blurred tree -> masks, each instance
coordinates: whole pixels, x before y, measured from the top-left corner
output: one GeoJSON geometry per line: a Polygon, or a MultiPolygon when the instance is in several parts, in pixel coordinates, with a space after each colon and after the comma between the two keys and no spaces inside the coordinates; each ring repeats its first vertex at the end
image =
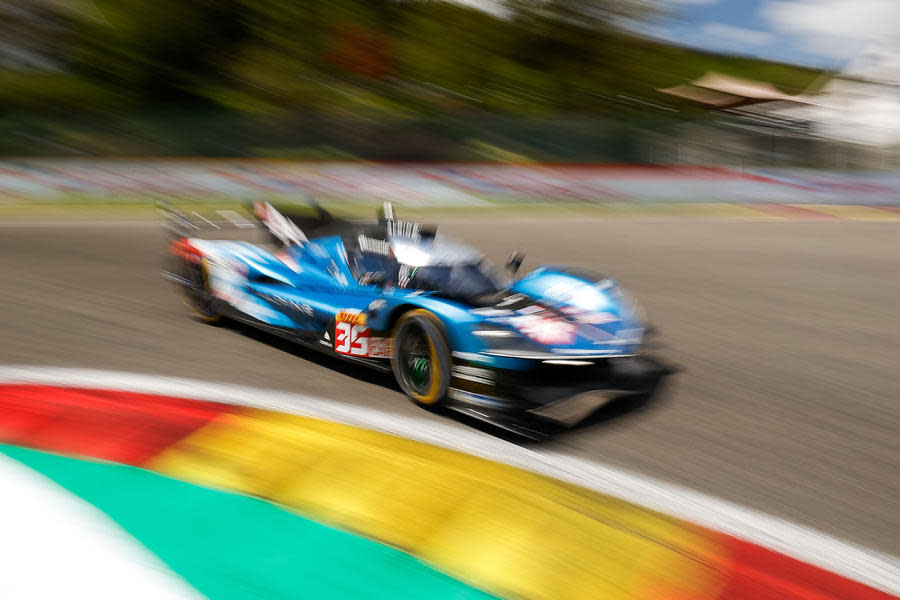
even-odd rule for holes
{"type": "Polygon", "coordinates": [[[228,64],[234,49],[244,38],[243,10],[239,0],[95,0],[95,6],[101,18],[82,21],[76,30],[77,36],[74,45],[73,68],[135,94],[142,100],[150,103],[184,101],[196,96],[197,86],[206,79],[219,77],[228,64]]]}
{"type": "MultiPolygon", "coordinates": [[[[419,149],[444,138],[467,144],[480,136],[496,147],[508,142],[519,148],[543,144],[547,157],[556,151],[549,140],[568,117],[579,121],[570,131],[602,127],[602,117],[623,117],[634,123],[653,110],[653,103],[671,103],[654,90],[691,80],[710,70],[772,81],[790,91],[802,90],[818,72],[746,58],[720,56],[643,39],[629,32],[629,23],[659,17],[658,0],[486,0],[479,6],[441,0],[68,0],[50,37],[27,35],[59,68],[57,73],[39,75],[0,68],[0,114],[82,118],[86,115],[122,116],[117,126],[154,132],[162,149],[190,136],[189,149],[208,127],[184,125],[204,120],[221,124],[220,140],[243,136],[233,148],[248,144],[269,148],[303,138],[310,144],[330,145],[357,155],[379,151],[385,137],[397,144],[400,123],[419,149]],[[247,123],[247,134],[237,134],[236,122],[247,123]]],[[[78,133],[78,139],[90,138],[93,122],[78,133]]],[[[39,0],[50,7],[61,0],[39,0]]]]}

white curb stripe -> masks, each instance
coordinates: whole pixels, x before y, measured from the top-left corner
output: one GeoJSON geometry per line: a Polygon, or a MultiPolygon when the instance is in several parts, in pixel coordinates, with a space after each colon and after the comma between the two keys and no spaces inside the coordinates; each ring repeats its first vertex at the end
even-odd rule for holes
{"type": "Polygon", "coordinates": [[[87,369],[20,366],[0,366],[0,382],[25,383],[121,390],[197,399],[272,410],[325,419],[389,433],[476,455],[573,483],[749,541],[895,595],[900,595],[900,558],[846,541],[816,530],[671,483],[556,452],[524,448],[472,429],[430,418],[385,414],[373,409],[289,392],[169,377],[87,369]]]}
{"type": "Polygon", "coordinates": [[[132,538],[104,513],[39,473],[0,453],[0,533],[0,597],[21,599],[82,598],[117,600],[124,599],[199,599],[203,596],[169,570],[157,557],[132,538]]]}

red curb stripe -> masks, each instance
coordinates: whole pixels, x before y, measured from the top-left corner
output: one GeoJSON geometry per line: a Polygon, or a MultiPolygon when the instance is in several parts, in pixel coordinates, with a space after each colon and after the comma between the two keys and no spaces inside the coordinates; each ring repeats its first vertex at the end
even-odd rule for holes
{"type": "Polygon", "coordinates": [[[0,385],[0,438],[3,442],[62,453],[81,455],[131,465],[139,465],[232,407],[225,405],[136,393],[24,385],[0,385]]]}
{"type": "Polygon", "coordinates": [[[733,554],[722,566],[729,574],[727,583],[718,596],[720,600],[796,599],[815,600],[888,600],[896,597],[889,594],[766,548],[720,533],[723,543],[733,554]]]}

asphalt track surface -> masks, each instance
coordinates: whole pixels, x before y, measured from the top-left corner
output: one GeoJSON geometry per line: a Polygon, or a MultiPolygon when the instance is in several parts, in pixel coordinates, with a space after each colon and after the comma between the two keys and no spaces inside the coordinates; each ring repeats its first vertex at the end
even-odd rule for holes
{"type": "MultiPolygon", "coordinates": [[[[525,268],[546,262],[598,268],[617,278],[640,299],[660,333],[661,357],[678,369],[650,402],[606,408],[584,425],[537,446],[650,475],[778,516],[888,554],[900,555],[900,243],[898,224],[842,221],[758,222],[712,220],[511,219],[444,223],[442,231],[479,246],[498,261],[518,246],[528,251],[525,268]]],[[[386,413],[449,420],[414,407],[394,386],[392,379],[234,326],[209,326],[189,319],[173,289],[159,275],[164,237],[154,224],[0,224],[0,364],[71,366],[158,374],[281,389],[374,408],[386,413]]]]}

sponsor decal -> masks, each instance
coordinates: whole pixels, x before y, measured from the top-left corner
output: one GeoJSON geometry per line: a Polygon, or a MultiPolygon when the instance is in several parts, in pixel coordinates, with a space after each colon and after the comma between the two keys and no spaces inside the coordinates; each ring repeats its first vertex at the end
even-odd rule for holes
{"type": "Polygon", "coordinates": [[[519,331],[528,337],[544,345],[561,344],[565,345],[572,344],[575,340],[576,329],[574,325],[549,313],[540,315],[534,314],[515,317],[509,320],[519,331]]]}
{"type": "Polygon", "coordinates": [[[388,235],[395,237],[416,238],[420,237],[421,224],[407,221],[387,221],[387,229],[388,235]]]}
{"type": "Polygon", "coordinates": [[[398,284],[400,288],[405,288],[409,285],[412,275],[414,271],[411,267],[405,264],[401,264],[399,269],[398,278],[398,284]]]}
{"type": "MultiPolygon", "coordinates": [[[[336,353],[363,358],[391,358],[391,338],[372,337],[367,322],[367,314],[354,309],[345,309],[338,312],[335,318],[335,330],[333,346],[336,353]]],[[[324,336],[325,340],[329,339],[327,331],[324,336]]]]}
{"type": "Polygon", "coordinates": [[[366,325],[366,314],[358,310],[352,309],[343,309],[338,312],[335,318],[336,322],[344,322],[353,325],[366,325]]]}
{"type": "Polygon", "coordinates": [[[545,307],[535,304],[518,309],[516,312],[522,315],[527,315],[539,313],[546,311],[545,307]]]}
{"type": "Polygon", "coordinates": [[[385,240],[368,237],[362,234],[358,235],[358,242],[360,249],[364,252],[374,253],[386,256],[390,254],[390,246],[389,242],[385,240]]]}
{"type": "Polygon", "coordinates": [[[508,296],[495,305],[498,308],[511,305],[521,301],[528,297],[524,295],[519,293],[508,296]]]}
{"type": "Polygon", "coordinates": [[[562,308],[562,311],[580,323],[592,325],[599,325],[621,321],[621,317],[609,312],[599,312],[585,311],[571,306],[562,308]]]}
{"type": "Polygon", "coordinates": [[[371,337],[369,340],[369,352],[368,356],[371,358],[390,358],[392,353],[391,348],[392,348],[391,339],[389,338],[371,337]]]}
{"type": "Polygon", "coordinates": [[[582,282],[566,281],[565,282],[557,283],[551,286],[544,291],[543,296],[561,301],[567,300],[577,289],[586,286],[582,282]]]}
{"type": "Polygon", "coordinates": [[[368,306],[368,312],[374,312],[383,308],[387,305],[386,301],[382,299],[374,299],[368,306]]]}
{"type": "Polygon", "coordinates": [[[354,324],[343,321],[337,321],[335,325],[335,330],[334,349],[337,353],[359,357],[365,357],[369,356],[369,330],[367,326],[354,324]]]}
{"type": "Polygon", "coordinates": [[[385,271],[371,271],[365,273],[359,278],[358,283],[360,285],[369,285],[375,282],[384,282],[387,275],[385,271]]]}

